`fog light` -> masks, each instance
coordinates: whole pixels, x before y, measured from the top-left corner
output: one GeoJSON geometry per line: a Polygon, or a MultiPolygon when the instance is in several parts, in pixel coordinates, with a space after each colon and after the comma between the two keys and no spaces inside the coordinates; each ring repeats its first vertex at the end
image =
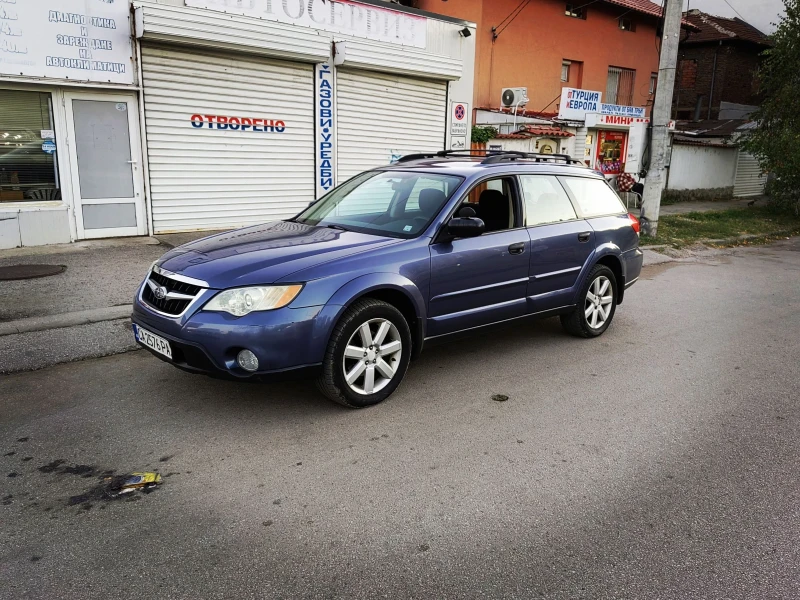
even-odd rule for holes
{"type": "Polygon", "coordinates": [[[252,372],[257,371],[259,364],[257,357],[250,350],[244,349],[237,354],[237,362],[241,368],[247,371],[252,372]]]}

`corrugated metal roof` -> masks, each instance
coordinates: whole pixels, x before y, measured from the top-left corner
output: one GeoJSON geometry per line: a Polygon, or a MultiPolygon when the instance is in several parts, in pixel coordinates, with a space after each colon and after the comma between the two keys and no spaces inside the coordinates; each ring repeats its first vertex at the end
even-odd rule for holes
{"type": "Polygon", "coordinates": [[[736,149],[736,146],[732,144],[727,144],[720,142],[713,142],[708,140],[688,138],[677,135],[674,136],[673,143],[677,145],[692,146],[706,147],[723,148],[736,149]]]}
{"type": "Polygon", "coordinates": [[[733,134],[749,121],[741,119],[730,119],[727,120],[678,121],[676,124],[676,130],[685,135],[689,135],[695,137],[725,137],[733,134]]]}
{"type": "Polygon", "coordinates": [[[685,14],[685,19],[695,26],[698,31],[691,34],[684,43],[697,43],[722,40],[742,40],[765,46],[772,46],[768,37],[759,30],[748,23],[738,18],[725,18],[712,15],[696,10],[692,10],[685,14]]]}
{"type": "MultiPolygon", "coordinates": [[[[551,119],[557,117],[558,112],[549,112],[535,111],[523,109],[517,109],[517,117],[537,118],[545,120],[551,119]]],[[[477,107],[476,110],[483,110],[483,111],[500,113],[512,115],[514,114],[514,109],[505,107],[501,108],[481,106],[483,107],[477,107]]]]}

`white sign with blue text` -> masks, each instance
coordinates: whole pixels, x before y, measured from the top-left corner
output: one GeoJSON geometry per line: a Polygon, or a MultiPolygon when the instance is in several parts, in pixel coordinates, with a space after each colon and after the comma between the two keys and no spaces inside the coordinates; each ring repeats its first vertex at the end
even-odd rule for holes
{"type": "Polygon", "coordinates": [[[0,0],[0,75],[43,77],[84,81],[132,84],[134,80],[128,0],[0,0]]]}
{"type": "Polygon", "coordinates": [[[587,113],[595,113],[600,112],[601,98],[601,92],[597,91],[585,90],[564,87],[562,91],[558,117],[559,119],[576,121],[584,121],[587,113]]]}
{"type": "Polygon", "coordinates": [[[315,70],[315,118],[316,140],[315,154],[316,176],[316,197],[319,198],[335,187],[336,143],[336,138],[334,112],[334,104],[335,72],[330,62],[317,64],[315,70]]]}
{"type": "Polygon", "coordinates": [[[608,104],[601,104],[600,114],[607,115],[620,116],[638,118],[644,118],[646,115],[646,109],[643,107],[638,107],[608,104]]]}

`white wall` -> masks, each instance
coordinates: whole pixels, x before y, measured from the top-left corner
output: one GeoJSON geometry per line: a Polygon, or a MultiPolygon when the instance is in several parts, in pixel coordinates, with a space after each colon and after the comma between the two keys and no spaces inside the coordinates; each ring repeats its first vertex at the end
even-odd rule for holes
{"type": "Polygon", "coordinates": [[[487,142],[487,149],[493,146],[501,145],[503,151],[517,151],[535,153],[541,152],[536,147],[536,140],[547,140],[557,146],[556,153],[568,153],[569,149],[569,140],[572,138],[550,138],[544,136],[525,139],[493,139],[487,142]]]}
{"type": "Polygon", "coordinates": [[[679,190],[711,189],[733,187],[735,178],[737,151],[734,147],[728,148],[694,146],[675,144],[673,147],[667,189],[679,190]]]}

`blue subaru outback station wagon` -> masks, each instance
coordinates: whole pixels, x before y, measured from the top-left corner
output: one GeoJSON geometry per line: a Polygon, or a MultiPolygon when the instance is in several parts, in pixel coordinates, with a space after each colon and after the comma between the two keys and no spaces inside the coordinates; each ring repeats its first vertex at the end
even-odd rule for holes
{"type": "Polygon", "coordinates": [[[160,358],[186,371],[245,380],[312,372],[325,396],[348,407],[365,407],[385,400],[400,384],[410,363],[428,342],[519,318],[559,316],[567,333],[586,338],[599,337],[609,326],[626,291],[640,276],[639,225],[601,175],[564,156],[504,152],[479,157],[454,151],[406,156],[393,165],[360,174],[328,193],[294,218],[218,234],[173,249],[154,263],[136,295],[132,317],[136,340],[160,358]]]}

